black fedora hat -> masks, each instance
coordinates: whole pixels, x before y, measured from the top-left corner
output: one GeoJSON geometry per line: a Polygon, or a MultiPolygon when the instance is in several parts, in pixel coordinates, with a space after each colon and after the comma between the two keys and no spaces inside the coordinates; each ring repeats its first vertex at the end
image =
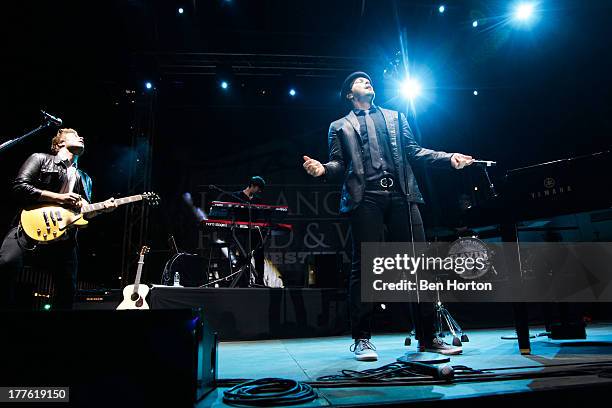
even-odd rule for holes
{"type": "Polygon", "coordinates": [[[347,76],[342,85],[340,93],[340,97],[341,101],[345,100],[347,94],[351,91],[354,80],[361,77],[365,78],[372,82],[371,77],[366,73],[362,71],[356,71],[347,76]]]}

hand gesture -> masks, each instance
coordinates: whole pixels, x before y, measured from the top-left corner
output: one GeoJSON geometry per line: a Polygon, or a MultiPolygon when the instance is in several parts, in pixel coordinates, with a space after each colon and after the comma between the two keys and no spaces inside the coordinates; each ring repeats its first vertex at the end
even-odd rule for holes
{"type": "Polygon", "coordinates": [[[453,168],[457,169],[461,169],[472,164],[474,160],[472,156],[466,155],[459,153],[454,153],[451,158],[451,164],[453,168]]]}
{"type": "Polygon", "coordinates": [[[303,167],[308,174],[314,177],[319,177],[325,174],[325,167],[318,161],[309,157],[305,155],[303,157],[304,160],[303,167]]]}

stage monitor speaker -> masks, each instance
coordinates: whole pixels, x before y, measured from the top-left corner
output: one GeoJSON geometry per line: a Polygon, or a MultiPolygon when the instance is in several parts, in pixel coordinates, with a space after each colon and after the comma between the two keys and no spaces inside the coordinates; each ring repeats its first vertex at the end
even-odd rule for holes
{"type": "Polygon", "coordinates": [[[584,339],[588,338],[587,337],[586,332],[586,328],[584,323],[580,321],[573,322],[568,322],[552,323],[550,327],[550,339],[555,340],[584,339]]]}
{"type": "Polygon", "coordinates": [[[75,295],[74,305],[73,306],[75,310],[115,310],[123,299],[122,290],[118,289],[95,289],[91,290],[78,290],[75,295]]]}
{"type": "Polygon", "coordinates": [[[204,319],[200,309],[177,309],[173,310],[135,310],[117,311],[95,310],[34,312],[5,312],[1,313],[4,350],[0,354],[0,386],[21,387],[33,386],[42,387],[69,387],[69,399],[73,406],[136,406],[168,404],[172,406],[191,406],[215,387],[217,371],[217,337],[204,319]]]}

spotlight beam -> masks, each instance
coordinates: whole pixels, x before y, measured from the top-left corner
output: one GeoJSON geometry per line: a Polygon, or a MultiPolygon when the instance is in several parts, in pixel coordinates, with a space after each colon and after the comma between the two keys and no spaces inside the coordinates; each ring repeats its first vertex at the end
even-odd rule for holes
{"type": "Polygon", "coordinates": [[[515,19],[519,20],[520,21],[527,21],[531,19],[533,15],[534,11],[534,4],[532,3],[521,3],[516,6],[516,8],[514,14],[515,19]]]}
{"type": "Polygon", "coordinates": [[[403,97],[410,100],[414,100],[416,98],[420,95],[422,90],[422,86],[418,79],[414,78],[407,78],[401,83],[400,88],[400,92],[403,97]]]}

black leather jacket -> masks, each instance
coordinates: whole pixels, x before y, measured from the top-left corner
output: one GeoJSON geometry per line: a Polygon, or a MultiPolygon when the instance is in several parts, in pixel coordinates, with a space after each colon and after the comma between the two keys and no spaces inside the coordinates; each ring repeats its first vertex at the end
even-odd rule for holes
{"type": "MultiPolygon", "coordinates": [[[[348,115],[331,123],[328,136],[329,150],[329,162],[323,164],[326,170],[325,177],[329,180],[344,178],[340,207],[340,213],[346,213],[356,208],[362,200],[365,187],[365,181],[362,155],[363,151],[357,116],[351,111],[348,115]]],[[[399,184],[408,201],[420,203],[425,203],[410,164],[423,163],[427,165],[439,167],[452,168],[450,162],[452,154],[423,148],[416,143],[405,115],[394,111],[380,108],[387,126],[393,158],[398,174],[399,184]]]]}
{"type": "MultiPolygon", "coordinates": [[[[13,192],[20,206],[25,207],[38,203],[42,190],[56,192],[60,191],[67,176],[67,169],[66,164],[62,162],[58,156],[42,153],[33,153],[25,162],[20,169],[12,185],[13,192]]],[[[77,170],[77,181],[75,184],[73,192],[79,194],[89,202],[91,202],[92,190],[92,182],[90,177],[81,170],[77,170]]]]}

